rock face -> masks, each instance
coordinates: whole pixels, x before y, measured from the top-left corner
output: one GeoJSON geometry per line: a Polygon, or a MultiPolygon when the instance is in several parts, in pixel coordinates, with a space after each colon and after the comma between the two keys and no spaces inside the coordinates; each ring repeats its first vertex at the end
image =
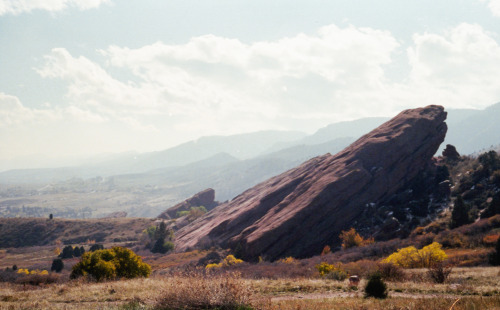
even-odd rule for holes
{"type": "Polygon", "coordinates": [[[170,208],[159,215],[158,218],[168,219],[176,217],[177,212],[182,211],[188,211],[191,207],[195,207],[204,206],[209,211],[219,204],[215,200],[215,191],[210,188],[200,192],[196,194],[190,198],[170,208]]]}
{"type": "Polygon", "coordinates": [[[426,106],[428,107],[404,111],[389,121],[364,136],[336,155],[328,154],[311,159],[300,166],[268,180],[246,191],[229,202],[219,206],[194,222],[178,231],[176,242],[178,250],[215,244],[235,249],[246,259],[251,260],[261,256],[272,260],[282,257],[291,256],[300,258],[319,254],[326,244],[339,245],[338,235],[341,231],[350,228],[369,203],[389,197],[414,178],[426,167],[432,164],[432,157],[444,140],[447,129],[445,121],[446,115],[442,106],[426,106]]]}

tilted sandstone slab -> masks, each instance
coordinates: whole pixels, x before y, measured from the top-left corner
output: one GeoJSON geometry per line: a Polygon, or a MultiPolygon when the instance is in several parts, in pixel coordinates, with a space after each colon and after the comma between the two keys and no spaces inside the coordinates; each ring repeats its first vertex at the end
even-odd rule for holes
{"type": "Polygon", "coordinates": [[[338,236],[341,231],[349,228],[368,203],[382,199],[394,193],[431,163],[431,159],[444,139],[447,129],[445,121],[446,115],[442,106],[429,106],[405,111],[364,136],[336,155],[328,154],[311,159],[300,166],[268,180],[246,191],[229,202],[219,206],[201,218],[178,231],[176,242],[178,250],[215,244],[236,249],[247,259],[256,259],[259,255],[271,260],[286,256],[306,257],[318,254],[326,244],[339,244],[338,236]]]}

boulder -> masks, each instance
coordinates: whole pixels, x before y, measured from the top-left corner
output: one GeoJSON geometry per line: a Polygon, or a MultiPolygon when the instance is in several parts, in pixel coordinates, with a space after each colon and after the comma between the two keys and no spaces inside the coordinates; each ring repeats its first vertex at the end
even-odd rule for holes
{"type": "Polygon", "coordinates": [[[445,121],[447,114],[441,106],[429,106],[422,108],[407,110],[362,137],[342,151],[335,155],[328,154],[314,158],[297,167],[263,182],[239,195],[231,201],[221,205],[197,220],[176,232],[176,246],[178,250],[214,245],[236,249],[244,259],[255,260],[260,256],[273,260],[282,257],[292,256],[298,258],[308,257],[319,254],[325,245],[335,246],[340,244],[338,237],[341,231],[351,228],[358,217],[371,203],[390,197],[427,167],[433,165],[432,158],[444,140],[447,129],[445,121]]]}
{"type": "Polygon", "coordinates": [[[445,159],[452,160],[452,161],[460,159],[460,155],[456,149],[456,147],[452,145],[448,144],[447,144],[445,149],[442,151],[442,155],[445,159]]]}

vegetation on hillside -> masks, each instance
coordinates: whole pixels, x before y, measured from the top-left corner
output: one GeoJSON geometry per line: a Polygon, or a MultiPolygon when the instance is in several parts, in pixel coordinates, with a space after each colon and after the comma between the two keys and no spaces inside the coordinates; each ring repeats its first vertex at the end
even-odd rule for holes
{"type": "Polygon", "coordinates": [[[82,256],[81,260],[73,267],[71,274],[71,278],[77,278],[83,276],[89,276],[98,281],[106,279],[124,278],[147,277],[151,274],[151,267],[142,261],[142,259],[129,249],[121,247],[114,247],[111,249],[97,250],[97,251],[86,253],[82,256]]]}

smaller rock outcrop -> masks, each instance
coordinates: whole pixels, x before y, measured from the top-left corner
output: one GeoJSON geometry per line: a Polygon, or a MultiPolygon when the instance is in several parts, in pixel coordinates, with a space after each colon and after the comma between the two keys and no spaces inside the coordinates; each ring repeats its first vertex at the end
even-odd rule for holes
{"type": "Polygon", "coordinates": [[[181,211],[189,211],[193,207],[198,207],[202,206],[206,208],[207,211],[212,209],[216,207],[220,202],[215,201],[215,191],[211,188],[202,191],[198,193],[184,201],[168,209],[159,215],[158,218],[169,219],[177,217],[177,213],[181,211]]]}
{"type": "Polygon", "coordinates": [[[442,155],[445,159],[454,161],[459,159],[460,157],[460,155],[456,149],[456,147],[452,145],[448,144],[447,144],[445,149],[443,150],[442,155]]]}

